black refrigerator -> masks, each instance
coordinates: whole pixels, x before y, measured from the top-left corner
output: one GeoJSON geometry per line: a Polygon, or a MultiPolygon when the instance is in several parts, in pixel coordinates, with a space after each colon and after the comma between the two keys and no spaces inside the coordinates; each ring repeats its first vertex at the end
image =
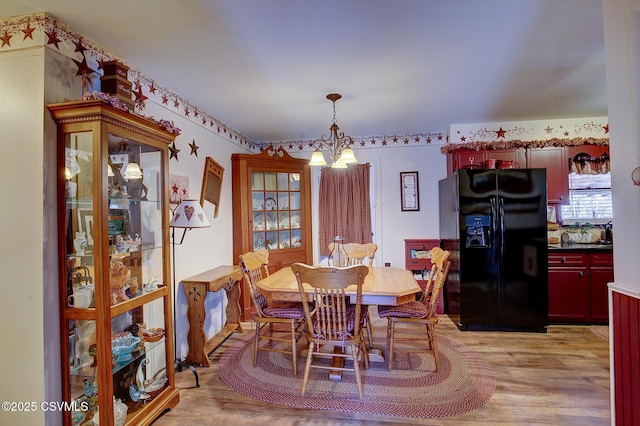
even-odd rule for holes
{"type": "Polygon", "coordinates": [[[446,285],[444,294],[447,313],[461,330],[490,330],[546,332],[548,321],[548,299],[547,190],[545,169],[461,169],[453,175],[439,182],[440,234],[443,248],[452,251],[452,266],[446,285]]]}

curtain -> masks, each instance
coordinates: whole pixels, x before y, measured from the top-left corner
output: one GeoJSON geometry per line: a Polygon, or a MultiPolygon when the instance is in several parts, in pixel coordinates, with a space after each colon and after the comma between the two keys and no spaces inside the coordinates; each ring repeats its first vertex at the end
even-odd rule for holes
{"type": "Polygon", "coordinates": [[[569,159],[569,169],[570,173],[585,174],[596,174],[607,173],[611,171],[611,168],[609,156],[605,153],[600,156],[591,156],[590,154],[582,152],[569,159]]]}
{"type": "Polygon", "coordinates": [[[329,167],[322,168],[319,190],[319,207],[320,223],[319,227],[320,241],[320,255],[329,255],[328,244],[332,242],[336,235],[342,236],[345,243],[363,243],[372,242],[372,236],[370,202],[370,164],[352,164],[346,169],[337,169],[329,167]]]}

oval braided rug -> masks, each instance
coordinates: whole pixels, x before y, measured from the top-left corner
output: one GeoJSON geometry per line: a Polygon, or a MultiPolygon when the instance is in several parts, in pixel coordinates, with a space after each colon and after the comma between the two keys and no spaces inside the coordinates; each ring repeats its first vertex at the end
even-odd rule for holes
{"type": "MultiPolygon", "coordinates": [[[[492,396],[496,386],[495,373],[489,363],[468,347],[450,338],[439,335],[438,339],[441,363],[440,373],[436,373],[433,358],[430,354],[394,354],[394,370],[388,371],[386,362],[370,363],[369,369],[363,369],[364,390],[365,396],[360,401],[353,372],[344,372],[341,383],[328,380],[328,370],[311,369],[305,397],[300,395],[305,360],[300,356],[298,376],[293,376],[290,355],[273,352],[259,351],[257,367],[253,367],[253,331],[244,336],[227,349],[221,357],[218,366],[218,373],[223,382],[237,392],[252,398],[271,403],[303,408],[364,413],[406,417],[439,417],[459,415],[476,409],[484,405],[492,396]]],[[[376,340],[373,347],[384,347],[384,340],[376,340]]],[[[385,329],[374,331],[374,336],[384,335],[385,329]]],[[[304,339],[299,347],[303,348],[307,345],[304,339]]]]}

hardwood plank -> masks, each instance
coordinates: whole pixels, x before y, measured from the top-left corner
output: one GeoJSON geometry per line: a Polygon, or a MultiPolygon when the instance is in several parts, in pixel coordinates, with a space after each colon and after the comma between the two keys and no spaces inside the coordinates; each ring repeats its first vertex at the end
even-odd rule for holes
{"type": "MultiPolygon", "coordinates": [[[[237,333],[231,336],[210,357],[212,368],[198,369],[202,386],[195,390],[191,372],[187,370],[176,374],[177,385],[180,390],[180,404],[156,420],[153,426],[192,425],[204,426],[222,424],[334,425],[341,424],[358,425],[407,424],[428,425],[474,425],[481,424],[504,425],[524,424],[581,425],[610,425],[609,374],[609,343],[593,335],[588,326],[551,325],[547,333],[460,332],[447,316],[442,316],[437,332],[463,343],[482,355],[494,368],[497,378],[497,388],[491,400],[484,406],[476,410],[459,416],[429,419],[419,419],[300,409],[271,404],[249,398],[230,390],[219,378],[216,365],[225,348],[243,334],[237,333]]],[[[376,307],[372,305],[371,312],[375,326],[387,324],[375,315],[376,307]]],[[[245,332],[252,333],[250,323],[242,323],[245,332]]]]}

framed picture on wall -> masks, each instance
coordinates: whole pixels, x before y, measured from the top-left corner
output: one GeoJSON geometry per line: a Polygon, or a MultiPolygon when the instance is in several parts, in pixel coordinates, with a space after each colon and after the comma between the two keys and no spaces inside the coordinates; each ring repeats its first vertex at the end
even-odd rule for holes
{"type": "Polygon", "coordinates": [[[418,174],[417,170],[412,172],[400,172],[401,205],[401,211],[419,211],[419,197],[418,174]]]}

